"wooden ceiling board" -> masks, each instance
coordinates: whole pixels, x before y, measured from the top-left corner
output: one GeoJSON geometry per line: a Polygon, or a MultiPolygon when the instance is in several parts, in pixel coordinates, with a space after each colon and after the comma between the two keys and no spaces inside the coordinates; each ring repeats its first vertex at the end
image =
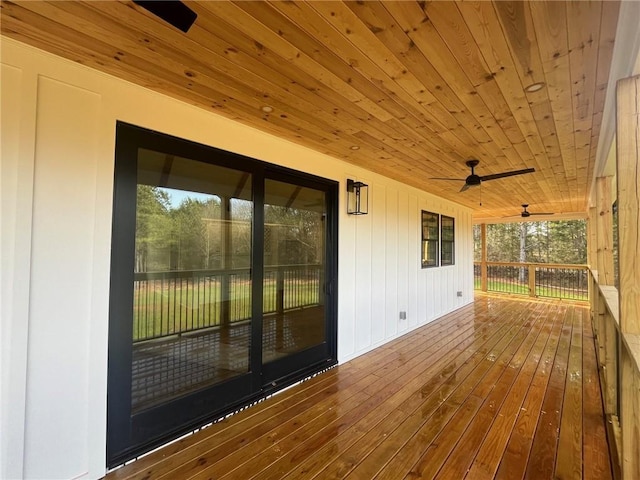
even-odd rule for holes
{"type": "Polygon", "coordinates": [[[506,1],[484,2],[355,1],[271,2],[254,1],[186,2],[199,16],[188,33],[181,32],[129,0],[99,2],[1,2],[0,25],[4,35],[254,127],[470,207],[477,218],[504,217],[524,202],[541,212],[584,213],[592,179],[620,2],[534,2],[506,1]],[[476,173],[485,175],[534,166],[536,173],[485,182],[482,187],[458,193],[465,182],[434,180],[430,177],[465,178],[470,172],[464,162],[472,157],[481,160],[476,173]],[[529,92],[524,88],[536,82],[545,82],[541,91],[529,92]]]}

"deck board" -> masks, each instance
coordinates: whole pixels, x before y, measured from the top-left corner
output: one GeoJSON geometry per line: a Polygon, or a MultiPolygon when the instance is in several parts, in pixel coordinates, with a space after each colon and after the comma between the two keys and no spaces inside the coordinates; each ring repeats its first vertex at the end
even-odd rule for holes
{"type": "Polygon", "coordinates": [[[478,294],[475,303],[428,324],[373,351],[319,375],[110,473],[106,480],[179,478],[202,479],[373,479],[426,478],[509,479],[612,478],[588,305],[554,300],[533,300],[478,294]]]}

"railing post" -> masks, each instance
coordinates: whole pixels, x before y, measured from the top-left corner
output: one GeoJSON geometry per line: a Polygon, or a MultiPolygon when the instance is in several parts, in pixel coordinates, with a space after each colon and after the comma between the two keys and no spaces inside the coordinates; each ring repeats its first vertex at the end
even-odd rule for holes
{"type": "Polygon", "coordinates": [[[486,224],[482,223],[481,226],[481,291],[487,292],[488,288],[487,269],[487,259],[486,236],[486,224]]]}
{"type": "Polygon", "coordinates": [[[276,349],[281,350],[284,346],[284,267],[278,267],[276,271],[276,349]]]}
{"type": "Polygon", "coordinates": [[[534,264],[529,264],[528,269],[528,274],[529,292],[529,296],[534,297],[536,296],[536,265],[534,264]]]}
{"type": "Polygon", "coordinates": [[[613,317],[607,310],[602,317],[603,321],[604,345],[604,372],[606,380],[606,385],[604,386],[605,408],[605,414],[618,415],[618,366],[617,331],[613,317]]]}
{"type": "Polygon", "coordinates": [[[230,287],[230,275],[226,270],[220,277],[221,292],[220,315],[221,339],[224,343],[228,343],[230,335],[230,287]]]}

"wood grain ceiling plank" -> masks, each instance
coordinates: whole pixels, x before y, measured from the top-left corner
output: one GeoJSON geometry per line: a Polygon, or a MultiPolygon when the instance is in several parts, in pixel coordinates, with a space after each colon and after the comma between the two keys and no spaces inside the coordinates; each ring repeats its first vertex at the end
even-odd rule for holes
{"type": "MultiPolygon", "coordinates": [[[[257,28],[266,28],[258,23],[254,23],[254,19],[243,12],[237,15],[226,15],[224,18],[230,22],[236,27],[243,30],[254,36],[257,28]]],[[[369,127],[373,125],[388,138],[391,138],[388,130],[383,123],[376,122],[376,118],[369,118],[360,123],[360,128],[381,139],[380,133],[373,132],[369,127]]],[[[211,30],[221,34],[220,22],[225,21],[218,17],[218,21],[211,23],[211,30]]],[[[272,42],[263,46],[260,58],[264,60],[267,54],[267,47],[273,47],[272,42]]],[[[217,2],[215,5],[211,4],[206,4],[207,9],[211,10],[215,7],[217,13],[219,10],[217,2]]],[[[262,41],[267,41],[266,33],[264,36],[260,37],[262,41]]],[[[405,133],[411,133],[415,138],[415,133],[409,130],[405,133]]],[[[421,122],[416,122],[416,125],[422,126],[421,122]]],[[[281,58],[277,63],[282,66],[281,58]]],[[[277,40],[281,40],[279,35],[276,35],[277,40]]],[[[234,37],[237,38],[237,31],[234,37]]],[[[285,62],[288,59],[284,58],[285,62]]]]}
{"type": "MultiPolygon", "coordinates": [[[[523,86],[546,81],[538,47],[535,28],[531,13],[526,2],[516,1],[502,1],[493,3],[512,57],[514,66],[523,86]]],[[[545,149],[546,162],[543,157],[537,157],[545,165],[540,165],[546,178],[552,175],[555,182],[555,195],[560,195],[564,198],[569,198],[567,179],[564,175],[561,153],[554,121],[546,87],[539,91],[525,94],[541,140],[545,149]]]]}
{"type": "Polygon", "coordinates": [[[600,32],[598,50],[598,60],[596,78],[596,92],[594,98],[592,133],[588,179],[584,194],[585,199],[589,198],[591,187],[591,182],[594,175],[598,173],[594,171],[603,111],[609,79],[609,72],[612,58],[620,6],[620,2],[618,0],[603,2],[600,28],[600,32]]]}
{"type": "MultiPolygon", "coordinates": [[[[409,38],[411,47],[417,47],[438,72],[442,74],[446,83],[453,88],[465,108],[461,113],[467,114],[472,120],[468,121],[461,117],[456,115],[467,131],[475,131],[478,120],[483,126],[485,131],[492,139],[500,150],[506,153],[503,158],[502,166],[498,166],[494,163],[489,163],[487,167],[494,173],[520,164],[521,160],[509,141],[482,99],[478,97],[476,89],[466,77],[461,66],[451,59],[452,54],[428,18],[428,14],[424,12],[418,4],[411,2],[400,2],[398,3],[384,3],[385,7],[409,38]]],[[[496,158],[498,152],[495,148],[492,152],[486,152],[489,158],[496,158]]],[[[489,142],[479,144],[480,150],[492,147],[489,142]]],[[[464,62],[464,58],[458,61],[464,62]]]]}
{"type": "MultiPolygon", "coordinates": [[[[205,75],[195,69],[173,60],[180,56],[181,51],[168,49],[159,42],[155,42],[151,51],[147,51],[143,41],[127,40],[128,32],[126,27],[121,27],[119,23],[96,12],[88,11],[76,2],[57,2],[53,5],[40,2],[29,2],[25,7],[60,23],[73,26],[72,30],[84,33],[105,44],[113,44],[112,38],[118,38],[117,49],[137,58],[144,59],[155,65],[158,72],[164,69],[176,74],[175,81],[182,81],[187,88],[209,99],[209,104],[216,99],[216,92],[223,95],[222,103],[237,100],[253,108],[252,114],[261,121],[274,119],[277,114],[265,115],[260,110],[260,106],[264,104],[263,94],[233,80],[233,78],[221,73],[210,71],[205,75]],[[181,72],[189,73],[182,78],[181,72]]],[[[307,115],[303,112],[287,107],[288,116],[278,115],[282,119],[289,118],[291,124],[303,129],[317,141],[339,141],[341,137],[331,134],[332,126],[316,121],[312,124],[306,121],[307,115]]],[[[272,101],[277,106],[286,107],[272,101]]]]}
{"type": "Polygon", "coordinates": [[[387,11],[382,3],[377,1],[370,1],[366,2],[347,2],[346,5],[355,15],[375,36],[409,71],[413,72],[417,79],[436,100],[433,104],[442,104],[442,111],[437,112],[437,118],[435,124],[431,127],[438,133],[442,133],[449,128],[453,128],[460,124],[450,112],[462,110],[464,107],[453,91],[420,52],[413,50],[409,51],[416,54],[406,56],[398,54],[407,50],[410,40],[387,11]]]}
{"type": "MultiPolygon", "coordinates": [[[[459,155],[463,158],[478,158],[486,162],[496,157],[503,156],[499,148],[491,143],[481,126],[477,125],[473,134],[475,138],[471,139],[468,132],[457,119],[459,112],[465,109],[458,98],[444,80],[416,47],[413,42],[397,25],[395,21],[380,2],[349,2],[348,6],[369,29],[401,60],[408,70],[415,72],[417,77],[438,97],[439,101],[429,105],[428,108],[436,118],[445,121],[446,130],[435,131],[441,139],[444,139],[459,150],[459,155]],[[477,150],[475,143],[484,144],[489,151],[477,150]]],[[[461,161],[460,167],[461,171],[465,171],[465,167],[461,161]]],[[[437,128],[437,124],[429,126],[437,128]]],[[[442,149],[447,147],[439,145],[442,149]]]]}
{"type": "Polygon", "coordinates": [[[424,3],[344,2],[293,4],[187,2],[199,12],[198,20],[186,36],[129,1],[58,4],[53,10],[32,6],[42,14],[30,17],[9,2],[2,2],[2,33],[22,41],[251,126],[440,195],[483,212],[509,211],[504,202],[523,196],[522,202],[551,205],[543,210],[570,212],[586,208],[598,140],[620,2],[533,5],[525,2],[424,3]],[[532,165],[538,170],[533,175],[492,182],[482,187],[482,204],[479,208],[480,188],[459,195],[457,182],[433,182],[429,176],[465,177],[469,172],[463,161],[472,156],[482,160],[480,175],[532,165]],[[540,80],[548,82],[541,92],[523,94],[523,86],[540,80]],[[565,22],[575,19],[563,28],[556,9],[565,8],[565,22]],[[259,108],[267,104],[277,111],[265,115],[259,108]],[[599,40],[590,37],[599,24],[599,40]],[[405,23],[395,21],[398,10],[405,23]],[[358,143],[358,152],[349,148],[358,143]]]}
{"type": "MultiPolygon", "coordinates": [[[[102,70],[128,80],[194,105],[205,108],[210,100],[208,96],[203,98],[191,91],[176,88],[174,84],[130,69],[126,63],[131,61],[136,64],[145,66],[144,60],[130,56],[122,57],[120,61],[109,64],[110,54],[103,55],[95,52],[104,47],[97,42],[75,34],[71,40],[61,40],[62,36],[57,31],[58,25],[43,17],[38,18],[31,12],[15,12],[15,18],[28,18],[30,23],[22,23],[11,16],[3,18],[3,31],[11,30],[24,32],[21,39],[37,46],[45,46],[50,50],[53,45],[60,45],[56,53],[96,68],[108,66],[102,70]],[[76,58],[66,54],[70,51],[82,53],[76,58]],[[80,47],[89,43],[93,46],[84,53],[85,47],[80,47]],[[46,25],[45,29],[32,26],[34,25],[46,25]]],[[[303,139],[305,144],[310,145],[316,150],[325,152],[333,156],[339,156],[336,150],[330,148],[321,141],[314,141],[311,134],[300,128],[297,133],[292,131],[290,126],[281,127],[277,122],[263,122],[262,130],[300,144],[303,139]]],[[[232,106],[220,105],[216,112],[234,120],[246,123],[246,110],[239,109],[239,105],[236,101],[232,106]]],[[[251,122],[249,126],[255,126],[255,122],[251,122]]]]}
{"type": "Polygon", "coordinates": [[[377,38],[373,32],[342,2],[332,2],[320,1],[304,3],[300,2],[285,2],[279,1],[271,3],[276,8],[299,25],[304,23],[312,35],[328,46],[343,58],[350,58],[354,69],[362,69],[364,74],[370,76],[371,81],[384,87],[391,93],[412,104],[429,104],[437,100],[430,92],[377,38]],[[383,71],[385,76],[379,75],[378,70],[383,71]],[[403,92],[397,91],[400,86],[403,92]]]}
{"type": "MultiPolygon", "coordinates": [[[[322,77],[333,78],[338,80],[330,84],[332,88],[337,91],[347,90],[355,92],[359,97],[356,101],[375,107],[370,113],[383,121],[396,117],[403,117],[405,112],[390,96],[374,85],[368,79],[324,45],[312,37],[280,13],[269,2],[248,1],[234,3],[242,10],[261,23],[264,27],[259,31],[270,30],[273,35],[278,36],[296,46],[302,55],[289,58],[293,62],[300,62],[299,67],[326,82],[322,77]],[[300,59],[309,59],[313,62],[304,62],[300,59]]],[[[215,6],[228,6],[228,2],[211,2],[205,6],[209,9],[215,6]]]]}
{"type": "MultiPolygon", "coordinates": [[[[495,73],[494,77],[526,141],[529,148],[531,157],[528,163],[536,169],[545,178],[545,182],[539,182],[540,188],[548,197],[557,185],[534,118],[527,100],[523,92],[523,85],[513,60],[512,53],[493,4],[489,2],[464,2],[456,4],[470,31],[490,70],[495,73]]],[[[527,151],[523,149],[520,153],[521,158],[527,159],[527,151]]],[[[520,149],[519,145],[513,148],[520,149]]]]}
{"type": "Polygon", "coordinates": [[[597,64],[602,6],[602,2],[582,2],[572,1],[567,3],[567,17],[572,20],[568,23],[569,58],[572,88],[572,95],[574,118],[577,182],[578,186],[577,197],[583,197],[589,183],[588,176],[590,169],[590,151],[592,136],[591,132],[594,112],[595,93],[597,76],[597,64]]]}
{"type": "MultiPolygon", "coordinates": [[[[358,128],[378,138],[383,138],[387,142],[397,140],[388,135],[388,130],[384,124],[376,119],[369,117],[361,120],[355,117],[350,118],[346,117],[346,113],[347,109],[353,109],[354,105],[350,103],[344,104],[343,102],[338,108],[335,104],[328,105],[329,99],[323,99],[322,106],[327,109],[331,108],[332,115],[337,117],[342,124],[353,125],[352,129],[347,133],[354,133],[358,128]]],[[[215,16],[215,19],[208,19],[207,23],[203,23],[203,26],[215,31],[219,36],[228,31],[224,25],[227,23],[222,19],[215,16]]],[[[230,31],[225,37],[234,41],[236,46],[234,55],[240,55],[243,53],[240,49],[239,42],[240,31],[230,31]]],[[[314,96],[313,103],[317,105],[319,100],[313,95],[318,93],[322,90],[327,90],[321,83],[319,87],[313,87],[313,92],[307,92],[308,97],[314,96]]],[[[201,38],[199,41],[204,44],[210,45],[216,39],[210,38],[201,38]]],[[[302,88],[297,81],[287,87],[289,89],[302,88]]],[[[264,60],[268,54],[266,45],[259,58],[264,60]]],[[[282,62],[283,58],[275,59],[275,65],[289,65],[282,62]]],[[[243,56],[240,60],[243,64],[250,60],[243,56]]],[[[275,70],[272,69],[267,75],[274,75],[275,70]]],[[[331,98],[335,101],[338,96],[334,94],[331,98]]],[[[428,155],[434,155],[435,152],[429,151],[428,155]]],[[[301,79],[298,74],[297,79],[301,79]]],[[[232,18],[238,18],[238,15],[232,18]]],[[[307,78],[302,81],[308,81],[307,78]]],[[[282,82],[286,84],[290,82],[282,82]]]]}
{"type": "MultiPolygon", "coordinates": [[[[495,136],[500,130],[493,120],[482,100],[478,98],[475,88],[465,75],[463,68],[452,60],[452,54],[425,12],[417,2],[388,2],[383,4],[386,9],[404,32],[406,36],[404,40],[405,52],[417,49],[424,58],[419,61],[430,64],[437,77],[436,85],[440,87],[444,84],[453,89],[457,99],[456,104],[462,104],[449,110],[468,133],[478,144],[483,145],[489,143],[489,139],[496,141],[495,136]]],[[[398,56],[403,57],[407,53],[401,52],[398,56]]],[[[489,154],[489,158],[494,155],[489,154]]]]}
{"type": "MultiPolygon", "coordinates": [[[[393,92],[408,112],[430,126],[438,117],[434,115],[424,115],[431,110],[430,105],[424,110],[416,110],[414,104],[425,106],[435,100],[425,85],[412,75],[408,77],[408,82],[401,81],[408,75],[409,69],[397,60],[395,56],[355,14],[344,4],[337,2],[313,2],[308,4],[285,2],[278,2],[273,5],[292,16],[291,12],[296,15],[296,21],[299,25],[312,23],[313,35],[331,47],[334,52],[341,52],[343,59],[351,59],[355,57],[354,68],[360,68],[364,65],[359,53],[365,54],[367,62],[372,63],[376,61],[383,65],[392,64],[391,71],[386,73],[392,77],[389,79],[398,83],[393,92]],[[342,33],[342,38],[338,39],[335,35],[326,35],[327,29],[321,24],[313,26],[313,17],[308,10],[310,7],[321,16],[325,23],[333,26],[336,31],[342,33]],[[418,91],[419,96],[412,95],[413,91],[418,91]]],[[[430,139],[434,136],[427,132],[424,139],[430,139]]],[[[465,148],[461,145],[453,143],[453,148],[465,148]]],[[[399,119],[392,119],[385,123],[397,122],[399,119]]],[[[418,126],[412,128],[427,131],[418,126]]],[[[375,75],[375,72],[369,71],[368,75],[375,75]]],[[[452,126],[454,132],[459,125],[452,126]]],[[[406,119],[400,119],[403,123],[406,119]]],[[[418,140],[418,144],[424,143],[418,140]]]]}
{"type": "MultiPolygon", "coordinates": [[[[158,52],[172,57],[182,55],[188,64],[185,68],[196,72],[200,71],[212,76],[222,74],[233,79],[233,83],[240,83],[253,87],[265,104],[274,99],[292,105],[300,111],[311,113],[336,129],[344,128],[348,134],[359,129],[355,127],[349,128],[350,124],[336,118],[336,114],[326,113],[325,109],[315,107],[324,101],[323,106],[332,107],[327,101],[321,98],[314,98],[313,101],[308,100],[312,87],[296,84],[290,87],[288,78],[273,69],[261,70],[262,76],[253,71],[262,65],[251,63],[252,59],[242,58],[243,62],[234,62],[229,59],[235,52],[231,52],[231,47],[211,37],[206,38],[207,42],[202,41],[203,33],[200,25],[194,25],[189,37],[180,34],[172,38],[173,30],[163,24],[154,26],[151,17],[145,24],[138,19],[138,24],[131,32],[141,31],[145,33],[138,39],[151,50],[163,49],[158,52]],[[170,36],[166,41],[161,37],[170,36]],[[196,36],[201,42],[194,41],[196,36]],[[214,48],[219,45],[219,50],[214,48]]],[[[113,14],[118,7],[116,2],[91,2],[86,5],[106,15],[113,14]]],[[[121,23],[131,25],[135,20],[126,16],[121,23]]]]}
{"type": "MultiPolygon", "coordinates": [[[[348,99],[373,116],[383,121],[392,117],[391,113],[381,106],[384,102],[393,103],[388,97],[380,96],[378,91],[371,89],[365,93],[378,94],[373,99],[362,93],[362,84],[367,82],[358,75],[353,75],[348,66],[336,63],[335,68],[326,68],[322,63],[329,64],[329,59],[336,60],[327,49],[316,48],[305,35],[279,15],[268,5],[261,2],[242,2],[237,5],[227,2],[203,2],[200,7],[227,21],[250,38],[258,55],[262,55],[265,45],[297,69],[319,80],[320,83],[328,87],[334,92],[348,99]],[[292,43],[295,38],[296,44],[292,43]]],[[[215,25],[209,22],[211,32],[216,32],[215,25]]]]}
{"type": "MultiPolygon", "coordinates": [[[[409,93],[399,85],[392,85],[393,79],[384,80],[379,78],[379,73],[366,65],[373,65],[372,60],[367,57],[363,57],[363,50],[373,56],[377,50],[377,58],[389,59],[395,58],[357,18],[352,12],[343,5],[337,2],[316,2],[309,4],[303,3],[278,2],[270,4],[279,9],[289,18],[295,21],[300,28],[306,31],[320,42],[326,44],[347,63],[354,65],[354,68],[363,69],[363,74],[372,77],[377,85],[387,85],[394,90],[390,93],[407,112],[407,116],[399,119],[413,129],[422,130],[422,125],[425,121],[430,125],[430,120],[437,121],[434,115],[425,116],[429,109],[418,109],[416,105],[425,105],[420,99],[412,98],[409,93]],[[333,31],[327,28],[329,24],[334,27],[333,31]],[[320,19],[314,13],[321,14],[320,19]]],[[[467,131],[457,130],[459,125],[452,127],[454,137],[449,136],[445,138],[463,155],[466,149],[467,155],[476,155],[475,145],[478,139],[469,136],[467,131]],[[457,143],[457,138],[461,138],[461,142],[457,143]]],[[[385,122],[388,124],[395,119],[385,122]]],[[[409,70],[403,67],[404,72],[409,70]]]]}
{"type": "Polygon", "coordinates": [[[514,65],[524,86],[531,84],[545,81],[541,60],[536,44],[537,40],[532,19],[526,2],[517,1],[507,1],[493,2],[493,7],[497,13],[514,60],[514,65]]]}
{"type": "Polygon", "coordinates": [[[528,4],[534,26],[536,30],[536,36],[546,82],[558,140],[562,156],[566,180],[569,185],[569,199],[573,209],[578,207],[574,203],[577,193],[577,176],[572,102],[570,94],[571,90],[571,83],[568,50],[568,41],[566,7],[564,2],[536,2],[528,4]]]}
{"type": "Polygon", "coordinates": [[[428,19],[433,25],[453,56],[458,62],[463,61],[465,75],[470,81],[472,85],[476,87],[486,82],[494,76],[495,72],[490,69],[479,48],[465,20],[454,2],[430,2],[425,4],[423,9],[428,19]]]}

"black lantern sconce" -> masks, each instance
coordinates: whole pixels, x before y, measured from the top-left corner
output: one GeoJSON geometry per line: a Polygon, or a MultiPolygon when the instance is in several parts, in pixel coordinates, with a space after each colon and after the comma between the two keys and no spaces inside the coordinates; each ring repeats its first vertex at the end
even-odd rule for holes
{"type": "Polygon", "coordinates": [[[347,214],[362,215],[368,214],[368,185],[358,181],[347,179],[347,214]]]}

